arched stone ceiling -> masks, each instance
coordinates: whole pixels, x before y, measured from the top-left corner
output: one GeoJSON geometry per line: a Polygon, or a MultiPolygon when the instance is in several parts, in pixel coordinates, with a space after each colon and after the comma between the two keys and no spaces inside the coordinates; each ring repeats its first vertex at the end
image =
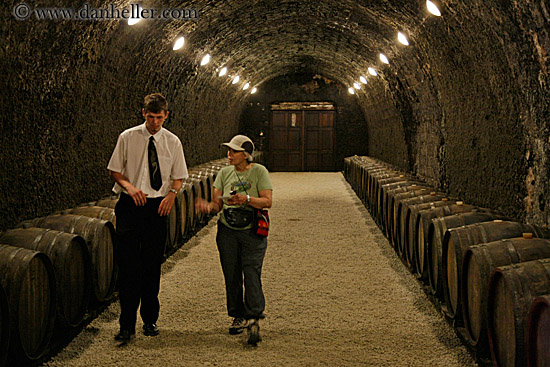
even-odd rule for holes
{"type": "Polygon", "coordinates": [[[379,65],[378,54],[383,51],[389,56],[395,51],[397,32],[412,29],[420,22],[425,14],[424,2],[398,1],[284,1],[263,0],[259,1],[205,1],[182,4],[170,3],[172,7],[192,7],[199,11],[199,19],[195,21],[170,21],[165,30],[168,40],[182,34],[187,40],[187,47],[193,48],[195,54],[211,53],[212,64],[217,66],[228,65],[246,78],[253,85],[258,85],[277,76],[304,70],[324,75],[348,85],[366,73],[368,67],[379,65]]]}

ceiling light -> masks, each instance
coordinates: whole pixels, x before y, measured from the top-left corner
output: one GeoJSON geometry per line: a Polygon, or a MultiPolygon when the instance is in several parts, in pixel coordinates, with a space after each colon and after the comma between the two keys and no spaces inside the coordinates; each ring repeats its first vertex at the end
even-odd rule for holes
{"type": "Polygon", "coordinates": [[[173,49],[174,50],[178,50],[182,48],[184,44],[185,41],[183,36],[179,38],[178,38],[174,44],[173,49]]]}
{"type": "MultiPolygon", "coordinates": [[[[139,17],[139,13],[140,15],[142,10],[141,6],[137,5],[137,11],[138,17],[136,18],[132,17],[128,18],[128,25],[132,26],[139,22],[142,19],[140,18],[139,17]]],[[[131,9],[133,10],[135,9],[131,9]]],[[[132,12],[133,15],[133,11],[132,12]]]]}
{"type": "Polygon", "coordinates": [[[202,59],[200,65],[203,66],[209,63],[210,59],[210,55],[208,54],[206,54],[202,59]]]}
{"type": "Polygon", "coordinates": [[[384,54],[380,53],[379,56],[380,59],[383,63],[388,64],[389,64],[389,62],[387,58],[384,54]]]}
{"type": "Polygon", "coordinates": [[[353,84],[354,88],[358,90],[361,89],[361,85],[358,83],[354,82],[353,84]]]}
{"type": "Polygon", "coordinates": [[[350,87],[349,89],[348,87],[348,92],[351,94],[355,94],[355,90],[354,89],[350,87]]]}
{"type": "Polygon", "coordinates": [[[227,72],[227,67],[224,67],[220,70],[219,75],[220,77],[225,75],[227,72]]]}
{"type": "Polygon", "coordinates": [[[372,74],[370,75],[376,76],[377,74],[377,72],[371,67],[369,67],[368,70],[369,74],[372,74]]]}
{"type": "Polygon", "coordinates": [[[236,75],[233,79],[232,84],[234,84],[238,83],[240,79],[239,75],[236,75]]]}
{"type": "Polygon", "coordinates": [[[399,42],[403,44],[404,45],[408,46],[409,44],[407,37],[402,33],[400,31],[398,34],[398,38],[399,42]]]}
{"type": "Polygon", "coordinates": [[[248,82],[243,86],[243,90],[245,90],[249,88],[250,84],[248,82]]]}
{"type": "Polygon", "coordinates": [[[436,16],[440,16],[441,14],[441,13],[437,6],[432,1],[428,0],[426,2],[426,4],[427,8],[430,13],[436,16]]]}
{"type": "Polygon", "coordinates": [[[250,93],[253,94],[257,92],[257,88],[255,86],[251,91],[250,93]]]}
{"type": "Polygon", "coordinates": [[[360,79],[361,83],[366,84],[367,84],[367,80],[364,76],[360,76],[360,79]]]}

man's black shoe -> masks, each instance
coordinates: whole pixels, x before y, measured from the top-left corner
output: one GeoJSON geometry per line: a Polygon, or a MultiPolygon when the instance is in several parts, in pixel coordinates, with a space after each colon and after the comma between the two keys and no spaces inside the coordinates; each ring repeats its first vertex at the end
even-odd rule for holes
{"type": "Polygon", "coordinates": [[[151,324],[144,324],[143,328],[144,332],[144,335],[149,336],[156,336],[159,334],[159,330],[155,323],[151,324]]]}
{"type": "Polygon", "coordinates": [[[130,340],[134,335],[134,332],[132,332],[129,330],[125,329],[121,329],[119,333],[115,336],[115,340],[120,341],[126,342],[130,340]]]}

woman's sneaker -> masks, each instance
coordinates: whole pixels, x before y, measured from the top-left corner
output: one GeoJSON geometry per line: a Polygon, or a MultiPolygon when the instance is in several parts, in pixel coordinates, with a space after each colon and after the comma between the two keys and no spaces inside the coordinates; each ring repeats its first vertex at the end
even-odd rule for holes
{"type": "Polygon", "coordinates": [[[260,333],[259,332],[260,328],[258,319],[252,319],[248,321],[248,344],[256,346],[259,341],[261,341],[260,333]]]}
{"type": "Polygon", "coordinates": [[[242,333],[247,326],[247,322],[248,321],[243,318],[234,318],[231,326],[229,329],[229,334],[234,335],[236,335],[242,333]]]}

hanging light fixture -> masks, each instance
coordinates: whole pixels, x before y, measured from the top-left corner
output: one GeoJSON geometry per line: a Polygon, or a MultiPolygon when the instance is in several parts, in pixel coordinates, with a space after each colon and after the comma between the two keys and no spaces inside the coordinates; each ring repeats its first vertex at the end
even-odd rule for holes
{"type": "Polygon", "coordinates": [[[202,59],[200,65],[203,66],[209,63],[210,61],[210,54],[206,54],[202,59]]]}
{"type": "Polygon", "coordinates": [[[367,80],[364,76],[360,76],[360,80],[362,84],[367,84],[367,80]]]}
{"type": "Polygon", "coordinates": [[[181,37],[179,37],[174,44],[173,49],[174,51],[178,50],[182,48],[185,42],[185,40],[183,36],[181,37]]]}
{"type": "Polygon", "coordinates": [[[249,88],[250,84],[248,82],[243,86],[243,90],[245,90],[249,88]]]}
{"type": "Polygon", "coordinates": [[[219,75],[220,77],[225,75],[227,72],[227,67],[224,67],[220,70],[219,75]]]}
{"type": "Polygon", "coordinates": [[[426,3],[427,8],[430,13],[436,16],[441,16],[441,13],[439,9],[436,4],[429,0],[427,0],[426,3]]]}
{"type": "Polygon", "coordinates": [[[238,83],[240,79],[239,75],[236,75],[233,79],[232,84],[234,84],[238,83]]]}
{"type": "Polygon", "coordinates": [[[257,92],[257,88],[255,86],[251,91],[250,93],[253,94],[257,92]]]}
{"type": "Polygon", "coordinates": [[[361,89],[361,85],[359,83],[355,82],[354,81],[353,85],[356,90],[357,90],[361,89]]]}
{"type": "Polygon", "coordinates": [[[382,53],[380,53],[379,56],[380,59],[383,63],[388,64],[389,64],[389,61],[386,56],[382,53]]]}
{"type": "Polygon", "coordinates": [[[355,94],[355,90],[351,87],[349,89],[348,87],[348,92],[351,94],[355,94]]]}
{"type": "Polygon", "coordinates": [[[376,70],[374,68],[370,67],[368,69],[369,74],[373,75],[371,76],[376,76],[377,74],[376,70]]]}

